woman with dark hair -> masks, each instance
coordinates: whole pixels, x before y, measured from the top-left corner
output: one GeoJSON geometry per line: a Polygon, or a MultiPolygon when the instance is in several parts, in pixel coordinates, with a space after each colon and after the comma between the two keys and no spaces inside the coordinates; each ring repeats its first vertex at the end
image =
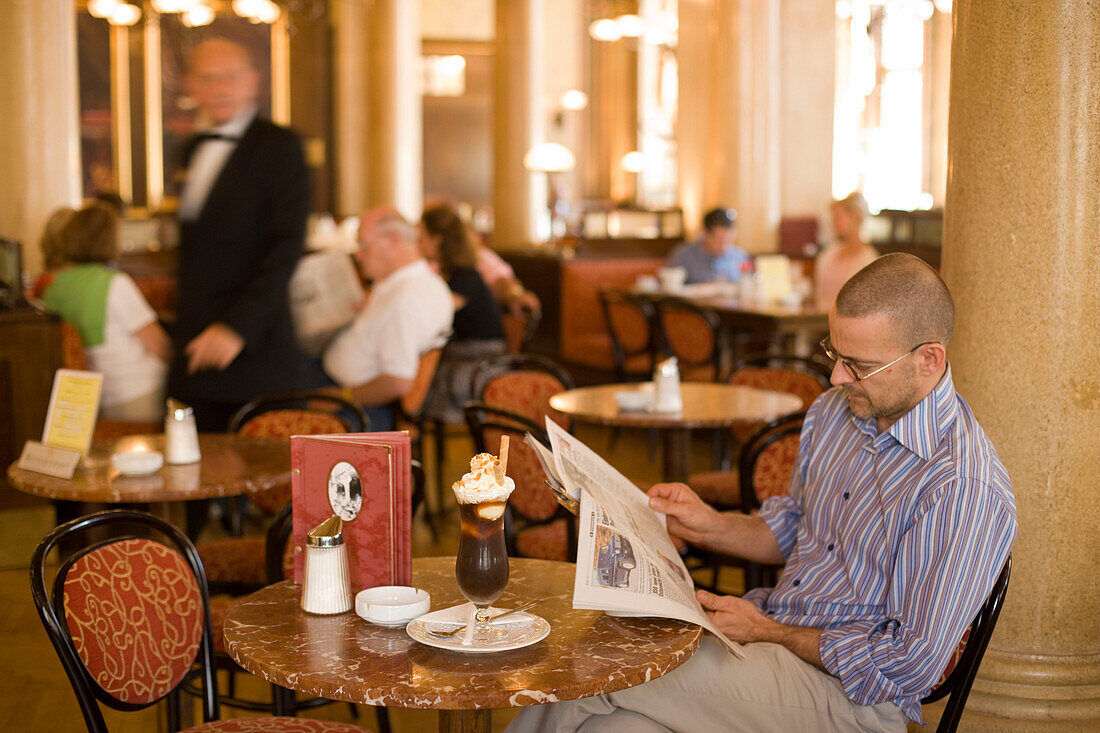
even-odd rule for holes
{"type": "Polygon", "coordinates": [[[89,369],[104,374],[99,410],[101,418],[128,421],[154,421],[162,418],[165,410],[164,393],[170,343],[154,312],[130,276],[107,265],[118,255],[118,216],[108,205],[96,202],[70,215],[60,232],[56,275],[43,294],[44,305],[78,329],[83,341],[89,369]]]}
{"type": "Polygon", "coordinates": [[[420,249],[425,258],[436,264],[452,292],[455,302],[455,311],[452,336],[445,349],[438,369],[437,384],[446,387],[434,391],[426,413],[429,417],[451,423],[462,422],[462,406],[472,398],[469,391],[472,374],[478,363],[485,358],[505,353],[507,349],[498,303],[475,268],[477,253],[465,224],[453,207],[443,204],[426,209],[422,216],[420,228],[420,249]]]}

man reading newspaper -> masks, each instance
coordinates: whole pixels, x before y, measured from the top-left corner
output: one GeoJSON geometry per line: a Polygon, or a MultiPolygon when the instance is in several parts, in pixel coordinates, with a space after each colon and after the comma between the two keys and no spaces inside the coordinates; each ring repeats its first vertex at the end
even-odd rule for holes
{"type": "Polygon", "coordinates": [[[663,677],[636,687],[591,698],[524,709],[509,731],[530,731],[906,731],[906,719],[922,722],[920,701],[943,672],[952,651],[992,587],[1017,535],[1015,504],[1007,473],[966,403],[955,391],[945,351],[953,333],[954,305],[946,286],[933,269],[909,255],[888,255],[867,266],[845,284],[829,314],[830,336],[822,346],[835,363],[832,380],[836,387],[817,399],[808,414],[788,495],[767,499],[758,515],[718,514],[683,484],[659,484],[650,490],[650,506],[666,515],[669,530],[698,545],[763,563],[787,563],[778,587],[751,591],[742,598],[697,593],[715,626],[742,645],[743,659],[728,654],[708,636],[692,659],[663,677]]]}

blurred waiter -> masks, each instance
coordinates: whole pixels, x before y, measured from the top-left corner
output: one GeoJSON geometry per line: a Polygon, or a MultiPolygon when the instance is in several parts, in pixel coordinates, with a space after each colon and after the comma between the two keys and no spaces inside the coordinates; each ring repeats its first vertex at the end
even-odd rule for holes
{"type": "Polygon", "coordinates": [[[169,380],[169,393],[194,407],[200,431],[224,432],[232,413],[257,395],[306,387],[305,363],[295,343],[288,303],[288,282],[302,253],[308,212],[308,180],[301,144],[294,133],[256,115],[260,77],[245,47],[224,39],[209,39],[196,47],[191,56],[187,84],[209,127],[186,144],[186,175],[179,207],[180,233],[179,294],[174,335],[176,353],[169,380]]]}

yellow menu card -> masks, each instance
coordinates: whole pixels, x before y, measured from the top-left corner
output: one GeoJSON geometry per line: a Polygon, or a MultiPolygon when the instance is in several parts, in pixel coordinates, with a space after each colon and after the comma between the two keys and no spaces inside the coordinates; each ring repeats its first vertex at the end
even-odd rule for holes
{"type": "Polygon", "coordinates": [[[103,377],[100,373],[65,369],[59,369],[56,373],[41,442],[49,446],[76,450],[83,454],[89,449],[95,425],[103,377]]]}

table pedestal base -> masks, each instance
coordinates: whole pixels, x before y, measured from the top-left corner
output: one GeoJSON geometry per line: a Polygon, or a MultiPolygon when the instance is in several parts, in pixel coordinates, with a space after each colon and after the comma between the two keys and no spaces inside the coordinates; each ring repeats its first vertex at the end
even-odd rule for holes
{"type": "Polygon", "coordinates": [[[472,710],[439,710],[439,733],[490,733],[492,728],[491,719],[491,709],[476,709],[472,710]]]}

